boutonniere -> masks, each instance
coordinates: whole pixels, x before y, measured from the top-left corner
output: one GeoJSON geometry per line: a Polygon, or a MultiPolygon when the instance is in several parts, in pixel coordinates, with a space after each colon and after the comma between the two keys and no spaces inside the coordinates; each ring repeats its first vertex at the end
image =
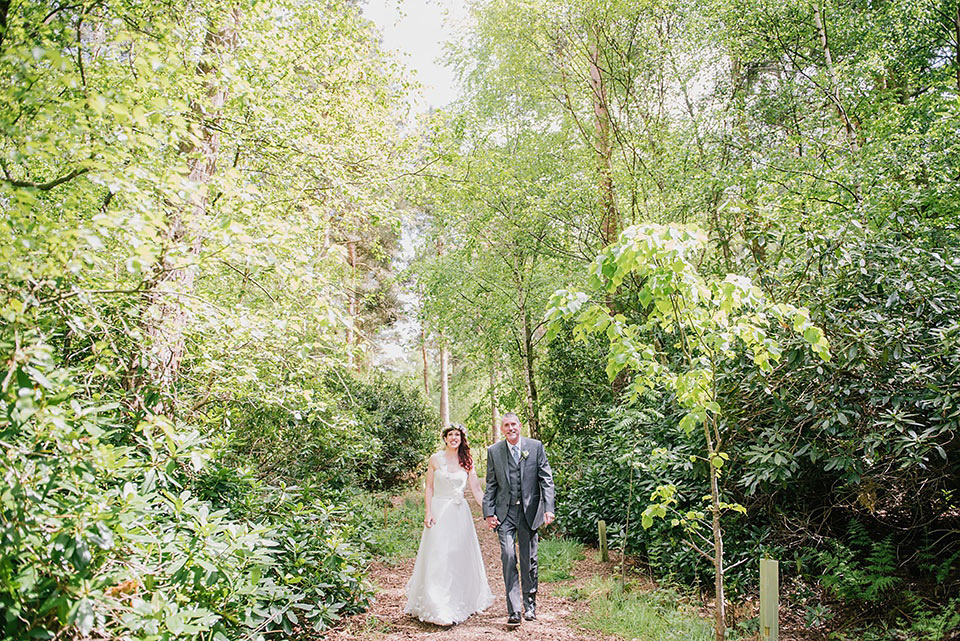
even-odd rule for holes
{"type": "Polygon", "coordinates": [[[520,457],[522,460],[527,458],[529,456],[529,452],[528,450],[525,450],[521,451],[520,457]]]}

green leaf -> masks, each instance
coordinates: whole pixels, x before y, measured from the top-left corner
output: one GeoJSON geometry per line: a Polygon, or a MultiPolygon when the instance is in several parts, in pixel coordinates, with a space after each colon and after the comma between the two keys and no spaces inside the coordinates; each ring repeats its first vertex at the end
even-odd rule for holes
{"type": "Polygon", "coordinates": [[[662,296],[655,298],[655,307],[658,312],[664,316],[668,316],[672,315],[673,311],[673,307],[669,298],[662,296]]]}
{"type": "Polygon", "coordinates": [[[653,300],[653,296],[650,291],[648,287],[645,286],[639,290],[638,295],[639,300],[644,309],[648,308],[653,300]]]}
{"type": "Polygon", "coordinates": [[[89,635],[94,627],[95,619],[94,603],[92,599],[84,597],[74,603],[68,614],[68,622],[76,626],[79,632],[84,635],[89,635]]]}
{"type": "Polygon", "coordinates": [[[98,115],[102,115],[106,109],[107,105],[106,99],[101,94],[91,94],[88,99],[88,106],[98,115]]]}

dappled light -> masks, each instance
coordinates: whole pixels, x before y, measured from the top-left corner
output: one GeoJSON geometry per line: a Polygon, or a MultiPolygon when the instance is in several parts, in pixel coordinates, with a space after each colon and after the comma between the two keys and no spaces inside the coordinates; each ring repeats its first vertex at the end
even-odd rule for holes
{"type": "Polygon", "coordinates": [[[454,6],[433,0],[36,1],[0,4],[0,528],[0,641],[79,640],[455,639],[638,639],[951,641],[960,637],[960,13],[955,2],[808,3],[467,0],[454,6]],[[434,531],[461,533],[423,548],[452,557],[470,543],[470,581],[440,563],[414,591],[426,602],[438,583],[461,580],[441,596],[467,594],[440,627],[405,613],[405,593],[425,531],[436,525],[433,498],[456,505],[458,520],[434,531]],[[523,611],[506,598],[499,542],[521,522],[488,513],[497,501],[524,518],[520,565],[523,611]],[[450,475],[434,496],[436,471],[450,475]]]}

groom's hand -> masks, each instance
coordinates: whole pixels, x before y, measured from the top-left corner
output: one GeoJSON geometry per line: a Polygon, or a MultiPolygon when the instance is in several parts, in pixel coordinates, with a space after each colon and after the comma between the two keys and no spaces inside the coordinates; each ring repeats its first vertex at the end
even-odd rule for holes
{"type": "Polygon", "coordinates": [[[489,529],[493,530],[497,528],[500,524],[499,520],[496,515],[492,515],[486,518],[489,529]]]}
{"type": "Polygon", "coordinates": [[[555,516],[554,513],[550,512],[545,512],[544,515],[544,526],[548,526],[555,520],[555,516]]]}

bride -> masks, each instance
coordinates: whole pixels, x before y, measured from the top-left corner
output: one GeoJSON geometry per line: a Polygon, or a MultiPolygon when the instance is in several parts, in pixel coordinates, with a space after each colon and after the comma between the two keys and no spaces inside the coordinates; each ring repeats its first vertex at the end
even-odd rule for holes
{"type": "Polygon", "coordinates": [[[464,622],[470,615],[488,608],[494,600],[488,584],[471,511],[464,497],[464,491],[468,486],[478,504],[482,504],[483,495],[467,442],[466,431],[462,425],[453,424],[442,431],[445,448],[430,457],[426,476],[424,528],[412,576],[407,583],[405,612],[423,621],[445,626],[464,622]]]}

